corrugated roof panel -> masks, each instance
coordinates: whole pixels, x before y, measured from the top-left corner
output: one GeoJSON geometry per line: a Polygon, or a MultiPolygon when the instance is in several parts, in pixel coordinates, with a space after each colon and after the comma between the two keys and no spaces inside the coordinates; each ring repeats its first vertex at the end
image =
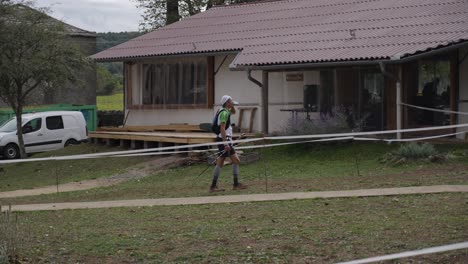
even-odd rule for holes
{"type": "Polygon", "coordinates": [[[280,1],[235,5],[214,8],[163,28],[159,29],[92,56],[97,60],[128,59],[168,55],[235,50],[242,51],[233,63],[237,66],[303,62],[308,63],[328,61],[359,60],[389,58],[397,53],[409,55],[463,41],[468,41],[468,0],[345,0],[286,0],[280,1]]]}

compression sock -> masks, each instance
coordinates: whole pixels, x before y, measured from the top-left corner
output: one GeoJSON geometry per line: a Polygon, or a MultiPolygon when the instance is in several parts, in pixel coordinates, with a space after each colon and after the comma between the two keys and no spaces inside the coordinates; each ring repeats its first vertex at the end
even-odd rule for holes
{"type": "Polygon", "coordinates": [[[221,169],[217,164],[214,170],[213,177],[213,179],[211,187],[213,188],[217,186],[218,177],[219,177],[221,169]]]}
{"type": "Polygon", "coordinates": [[[239,185],[238,178],[239,170],[239,166],[238,164],[234,164],[232,165],[233,173],[234,186],[238,186],[239,185]]]}

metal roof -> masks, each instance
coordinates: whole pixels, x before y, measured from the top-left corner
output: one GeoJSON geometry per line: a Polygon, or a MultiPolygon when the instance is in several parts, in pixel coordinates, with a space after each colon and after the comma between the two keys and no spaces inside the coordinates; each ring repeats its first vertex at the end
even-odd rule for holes
{"type": "Polygon", "coordinates": [[[370,60],[383,60],[395,57],[402,58],[428,51],[468,41],[468,0],[288,0],[217,7],[159,29],[94,55],[96,61],[123,60],[171,55],[239,51],[238,55],[231,66],[240,68],[248,66],[370,60]]]}

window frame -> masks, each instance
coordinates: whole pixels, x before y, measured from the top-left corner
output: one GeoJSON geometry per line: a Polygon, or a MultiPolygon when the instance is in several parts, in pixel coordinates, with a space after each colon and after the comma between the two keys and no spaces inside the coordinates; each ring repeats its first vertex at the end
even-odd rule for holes
{"type": "Polygon", "coordinates": [[[27,134],[31,133],[36,132],[42,129],[42,119],[40,116],[39,118],[35,118],[28,121],[22,126],[23,130],[24,131],[24,129],[29,123],[29,125],[34,121],[39,120],[38,122],[38,126],[35,130],[31,125],[32,130],[25,133],[25,132],[23,132],[23,134],[27,134]]]}
{"type": "Polygon", "coordinates": [[[127,109],[132,110],[172,109],[208,109],[214,106],[214,56],[204,57],[206,61],[206,103],[198,104],[143,104],[144,98],[143,90],[145,90],[143,64],[160,64],[165,62],[176,63],[194,61],[192,62],[198,63],[201,59],[194,57],[173,58],[162,60],[144,61],[137,64],[128,61],[125,65],[126,70],[125,71],[126,78],[125,83],[127,109]],[[140,98],[132,98],[135,96],[133,92],[134,88],[138,88],[139,93],[135,94],[140,98]],[[132,78],[134,78],[137,77],[137,87],[135,87],[135,83],[132,78]],[[137,67],[136,71],[133,67],[137,67]]]}

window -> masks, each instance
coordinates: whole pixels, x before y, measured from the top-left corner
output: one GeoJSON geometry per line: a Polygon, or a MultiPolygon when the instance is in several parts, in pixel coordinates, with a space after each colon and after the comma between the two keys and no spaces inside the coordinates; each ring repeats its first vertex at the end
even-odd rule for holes
{"type": "Polygon", "coordinates": [[[26,123],[23,127],[23,132],[24,134],[33,132],[37,131],[41,129],[42,119],[40,118],[36,118],[26,123]]]}
{"type": "MultiPolygon", "coordinates": [[[[429,108],[445,110],[450,110],[450,61],[447,59],[436,59],[432,60],[421,60],[418,64],[418,90],[414,97],[415,103],[420,106],[429,108]]],[[[414,111],[416,114],[417,125],[450,125],[450,114],[445,113],[421,110],[414,111]]]]}
{"type": "Polygon", "coordinates": [[[161,60],[153,64],[143,64],[143,86],[142,105],[174,106],[187,105],[205,105],[208,103],[207,80],[207,58],[196,58],[198,59],[161,60]]]}
{"type": "Polygon", "coordinates": [[[63,121],[61,116],[52,116],[46,118],[46,125],[47,129],[51,130],[55,130],[62,129],[64,128],[63,121]]]}

